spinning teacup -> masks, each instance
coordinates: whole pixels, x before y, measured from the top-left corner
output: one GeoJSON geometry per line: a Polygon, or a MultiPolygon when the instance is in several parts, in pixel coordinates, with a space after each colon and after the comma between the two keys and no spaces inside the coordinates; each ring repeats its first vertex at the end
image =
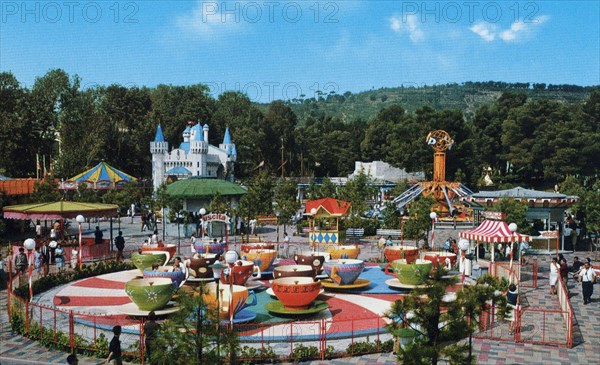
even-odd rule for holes
{"type": "Polygon", "coordinates": [[[326,252],[328,252],[333,260],[344,259],[356,259],[360,253],[360,248],[355,245],[330,245],[326,247],[326,252]]]}
{"type": "Polygon", "coordinates": [[[392,262],[399,259],[405,259],[408,263],[412,263],[417,259],[418,255],[418,248],[409,246],[392,246],[384,248],[384,254],[388,262],[392,262]]]}
{"type": "Polygon", "coordinates": [[[144,270],[150,268],[154,265],[163,266],[161,265],[166,265],[169,260],[170,256],[169,252],[163,251],[165,252],[148,252],[140,254],[136,252],[132,253],[131,260],[134,265],[143,273],[144,270]]]}
{"type": "Polygon", "coordinates": [[[321,285],[321,281],[313,281],[312,278],[304,277],[287,277],[273,280],[272,285],[272,289],[276,297],[279,299],[286,309],[293,310],[307,309],[320,293],[321,285]]]}
{"type": "Polygon", "coordinates": [[[219,308],[219,319],[228,319],[232,310],[233,316],[243,309],[247,307],[256,305],[257,301],[255,293],[253,291],[249,291],[246,287],[238,285],[223,285],[219,286],[218,301],[217,300],[216,283],[212,283],[206,286],[207,292],[203,293],[202,295],[204,302],[212,309],[219,308]],[[252,296],[252,302],[248,303],[247,302],[249,296],[252,296]],[[230,304],[232,305],[230,311],[230,304]]]}
{"type": "Polygon", "coordinates": [[[316,254],[306,254],[308,255],[300,254],[294,255],[294,260],[297,265],[310,265],[315,273],[319,273],[320,272],[325,261],[325,256],[321,256],[316,254]]]}
{"type": "Polygon", "coordinates": [[[196,240],[193,244],[194,248],[198,254],[204,254],[209,254],[208,253],[220,255],[224,253],[226,248],[227,244],[223,242],[221,243],[210,241],[196,240]]]}
{"type": "Polygon", "coordinates": [[[268,272],[272,271],[274,262],[277,255],[277,250],[251,250],[248,252],[241,255],[245,260],[252,261],[255,265],[259,267],[261,272],[268,272]]]}
{"type": "Polygon", "coordinates": [[[275,250],[275,244],[269,243],[246,243],[241,245],[241,250],[243,253],[247,253],[251,250],[275,250]]]}
{"type": "Polygon", "coordinates": [[[273,274],[273,278],[276,279],[286,277],[309,277],[315,279],[316,273],[312,266],[306,265],[282,265],[284,266],[279,266],[275,268],[273,274]]]}
{"type": "Polygon", "coordinates": [[[401,283],[411,285],[418,285],[422,284],[432,270],[433,265],[430,261],[418,259],[413,263],[409,263],[404,259],[400,259],[387,264],[385,267],[385,273],[389,275],[393,272],[401,283]],[[392,272],[388,271],[391,267],[392,272]]]}
{"type": "Polygon", "coordinates": [[[457,255],[455,253],[447,252],[435,251],[430,252],[426,252],[423,257],[425,261],[426,260],[430,261],[434,264],[439,265],[446,265],[446,259],[450,259],[450,265],[452,266],[456,263],[457,259],[457,255]]]}
{"type": "MultiPolygon", "coordinates": [[[[234,263],[233,270],[233,283],[236,285],[245,285],[249,278],[252,277],[255,279],[261,279],[261,271],[259,267],[255,265],[253,261],[238,260],[234,263]]],[[[225,269],[221,273],[220,281],[224,284],[230,284],[231,277],[225,274],[225,269]]]]}
{"type": "Polygon", "coordinates": [[[212,268],[208,267],[213,264],[214,264],[218,257],[216,254],[198,254],[188,259],[189,261],[189,266],[195,274],[195,278],[213,278],[213,273],[212,268]]]}
{"type": "Polygon", "coordinates": [[[323,269],[332,280],[339,285],[348,285],[355,282],[362,272],[365,266],[364,261],[353,259],[342,259],[338,260],[331,260],[323,264],[323,269]]]}
{"type": "Polygon", "coordinates": [[[177,245],[173,244],[168,244],[164,245],[164,244],[161,246],[157,245],[143,246],[141,247],[142,253],[152,253],[163,252],[167,252],[169,253],[169,257],[171,258],[175,256],[177,251],[177,245]]]}
{"type": "Polygon", "coordinates": [[[166,278],[170,279],[175,287],[178,288],[184,284],[187,279],[187,271],[184,267],[182,271],[176,271],[171,268],[173,267],[166,266],[162,266],[155,270],[149,270],[147,269],[143,271],[143,277],[148,279],[155,278],[166,278]]]}
{"type": "Polygon", "coordinates": [[[147,278],[143,279],[135,279],[128,281],[125,285],[125,291],[129,298],[137,305],[140,310],[149,311],[154,311],[162,309],[168,302],[174,294],[175,290],[171,280],[167,278],[147,278]]]}

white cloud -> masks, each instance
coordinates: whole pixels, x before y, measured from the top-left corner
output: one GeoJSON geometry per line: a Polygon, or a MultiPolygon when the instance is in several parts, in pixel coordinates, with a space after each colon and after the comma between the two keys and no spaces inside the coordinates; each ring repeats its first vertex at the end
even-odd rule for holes
{"type": "Polygon", "coordinates": [[[478,35],[487,42],[491,42],[491,41],[495,40],[495,25],[483,22],[479,22],[470,28],[469,29],[473,32],[478,35]]]}
{"type": "Polygon", "coordinates": [[[425,34],[420,25],[417,15],[412,14],[404,17],[404,19],[394,16],[389,19],[390,24],[390,28],[395,32],[400,33],[407,33],[412,42],[416,43],[425,40],[425,34]]]}
{"type": "Polygon", "coordinates": [[[503,30],[498,30],[495,25],[483,22],[480,22],[469,28],[474,33],[480,36],[485,42],[491,42],[499,39],[507,43],[510,43],[525,40],[531,38],[533,32],[536,27],[546,22],[550,18],[547,16],[540,16],[529,22],[517,21],[511,24],[510,28],[503,30]]]}
{"type": "Polygon", "coordinates": [[[500,33],[499,36],[503,41],[508,42],[514,42],[520,40],[524,37],[528,36],[532,32],[533,28],[540,25],[544,23],[548,20],[548,16],[543,16],[537,18],[532,22],[525,23],[521,21],[514,22],[510,28],[500,33]]]}
{"type": "Polygon", "coordinates": [[[199,1],[196,6],[187,14],[182,15],[176,18],[176,26],[181,30],[192,36],[207,39],[211,39],[215,37],[240,31],[242,30],[244,21],[240,19],[239,12],[235,11],[227,13],[223,13],[221,8],[224,3],[210,2],[205,2],[199,1]]]}

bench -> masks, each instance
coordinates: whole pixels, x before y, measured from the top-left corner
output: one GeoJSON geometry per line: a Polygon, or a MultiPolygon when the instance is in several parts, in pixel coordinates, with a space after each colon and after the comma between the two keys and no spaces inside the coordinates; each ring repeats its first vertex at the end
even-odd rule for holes
{"type": "Polygon", "coordinates": [[[400,229],[377,229],[376,233],[378,237],[379,236],[382,236],[386,238],[389,236],[396,239],[400,238],[400,237],[402,234],[400,229]]]}
{"type": "Polygon", "coordinates": [[[364,235],[364,228],[348,228],[346,231],[346,237],[363,237],[364,235]]]}

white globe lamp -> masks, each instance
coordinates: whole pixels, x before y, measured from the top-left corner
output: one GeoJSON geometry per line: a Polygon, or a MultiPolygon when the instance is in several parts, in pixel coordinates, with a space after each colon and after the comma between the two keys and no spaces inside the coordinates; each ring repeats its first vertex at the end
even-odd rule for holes
{"type": "Polygon", "coordinates": [[[430,218],[433,220],[434,220],[438,217],[437,216],[436,212],[431,212],[430,214],[430,218]]]}
{"type": "Polygon", "coordinates": [[[29,251],[30,251],[34,250],[36,245],[36,241],[34,239],[30,238],[24,241],[24,248],[29,251]]]}
{"type": "Polygon", "coordinates": [[[462,240],[461,238],[458,244],[459,248],[463,251],[467,251],[470,245],[469,240],[463,238],[462,240]]]}
{"type": "Polygon", "coordinates": [[[518,227],[516,223],[510,223],[508,226],[509,230],[513,233],[517,231],[518,227]]]}

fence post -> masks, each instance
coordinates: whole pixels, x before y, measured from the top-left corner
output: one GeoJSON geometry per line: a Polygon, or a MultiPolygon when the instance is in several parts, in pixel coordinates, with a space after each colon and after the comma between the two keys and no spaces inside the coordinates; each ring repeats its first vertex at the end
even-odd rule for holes
{"type": "Polygon", "coordinates": [[[144,322],[143,318],[140,319],[139,328],[139,344],[138,349],[141,360],[141,364],[144,365],[145,363],[145,351],[144,330],[144,322]]]}
{"type": "Polygon", "coordinates": [[[57,332],[56,323],[56,313],[57,311],[55,307],[53,310],[54,323],[53,334],[53,341],[57,340],[56,339],[56,330],[57,332]]]}
{"type": "Polygon", "coordinates": [[[380,319],[382,318],[378,317],[377,318],[377,352],[380,352],[380,319]]]}
{"type": "Polygon", "coordinates": [[[11,292],[10,287],[7,291],[7,314],[10,322],[11,314],[11,292]]]}
{"type": "Polygon", "coordinates": [[[25,327],[27,333],[29,330],[29,301],[26,301],[25,304],[25,327]]]}
{"type": "Polygon", "coordinates": [[[41,305],[39,306],[40,310],[39,320],[40,322],[40,331],[39,329],[40,338],[42,337],[43,331],[43,314],[42,307],[41,305]]]}
{"type": "Polygon", "coordinates": [[[71,353],[73,353],[75,348],[75,344],[74,327],[74,314],[72,310],[69,313],[69,340],[71,353]]]}

